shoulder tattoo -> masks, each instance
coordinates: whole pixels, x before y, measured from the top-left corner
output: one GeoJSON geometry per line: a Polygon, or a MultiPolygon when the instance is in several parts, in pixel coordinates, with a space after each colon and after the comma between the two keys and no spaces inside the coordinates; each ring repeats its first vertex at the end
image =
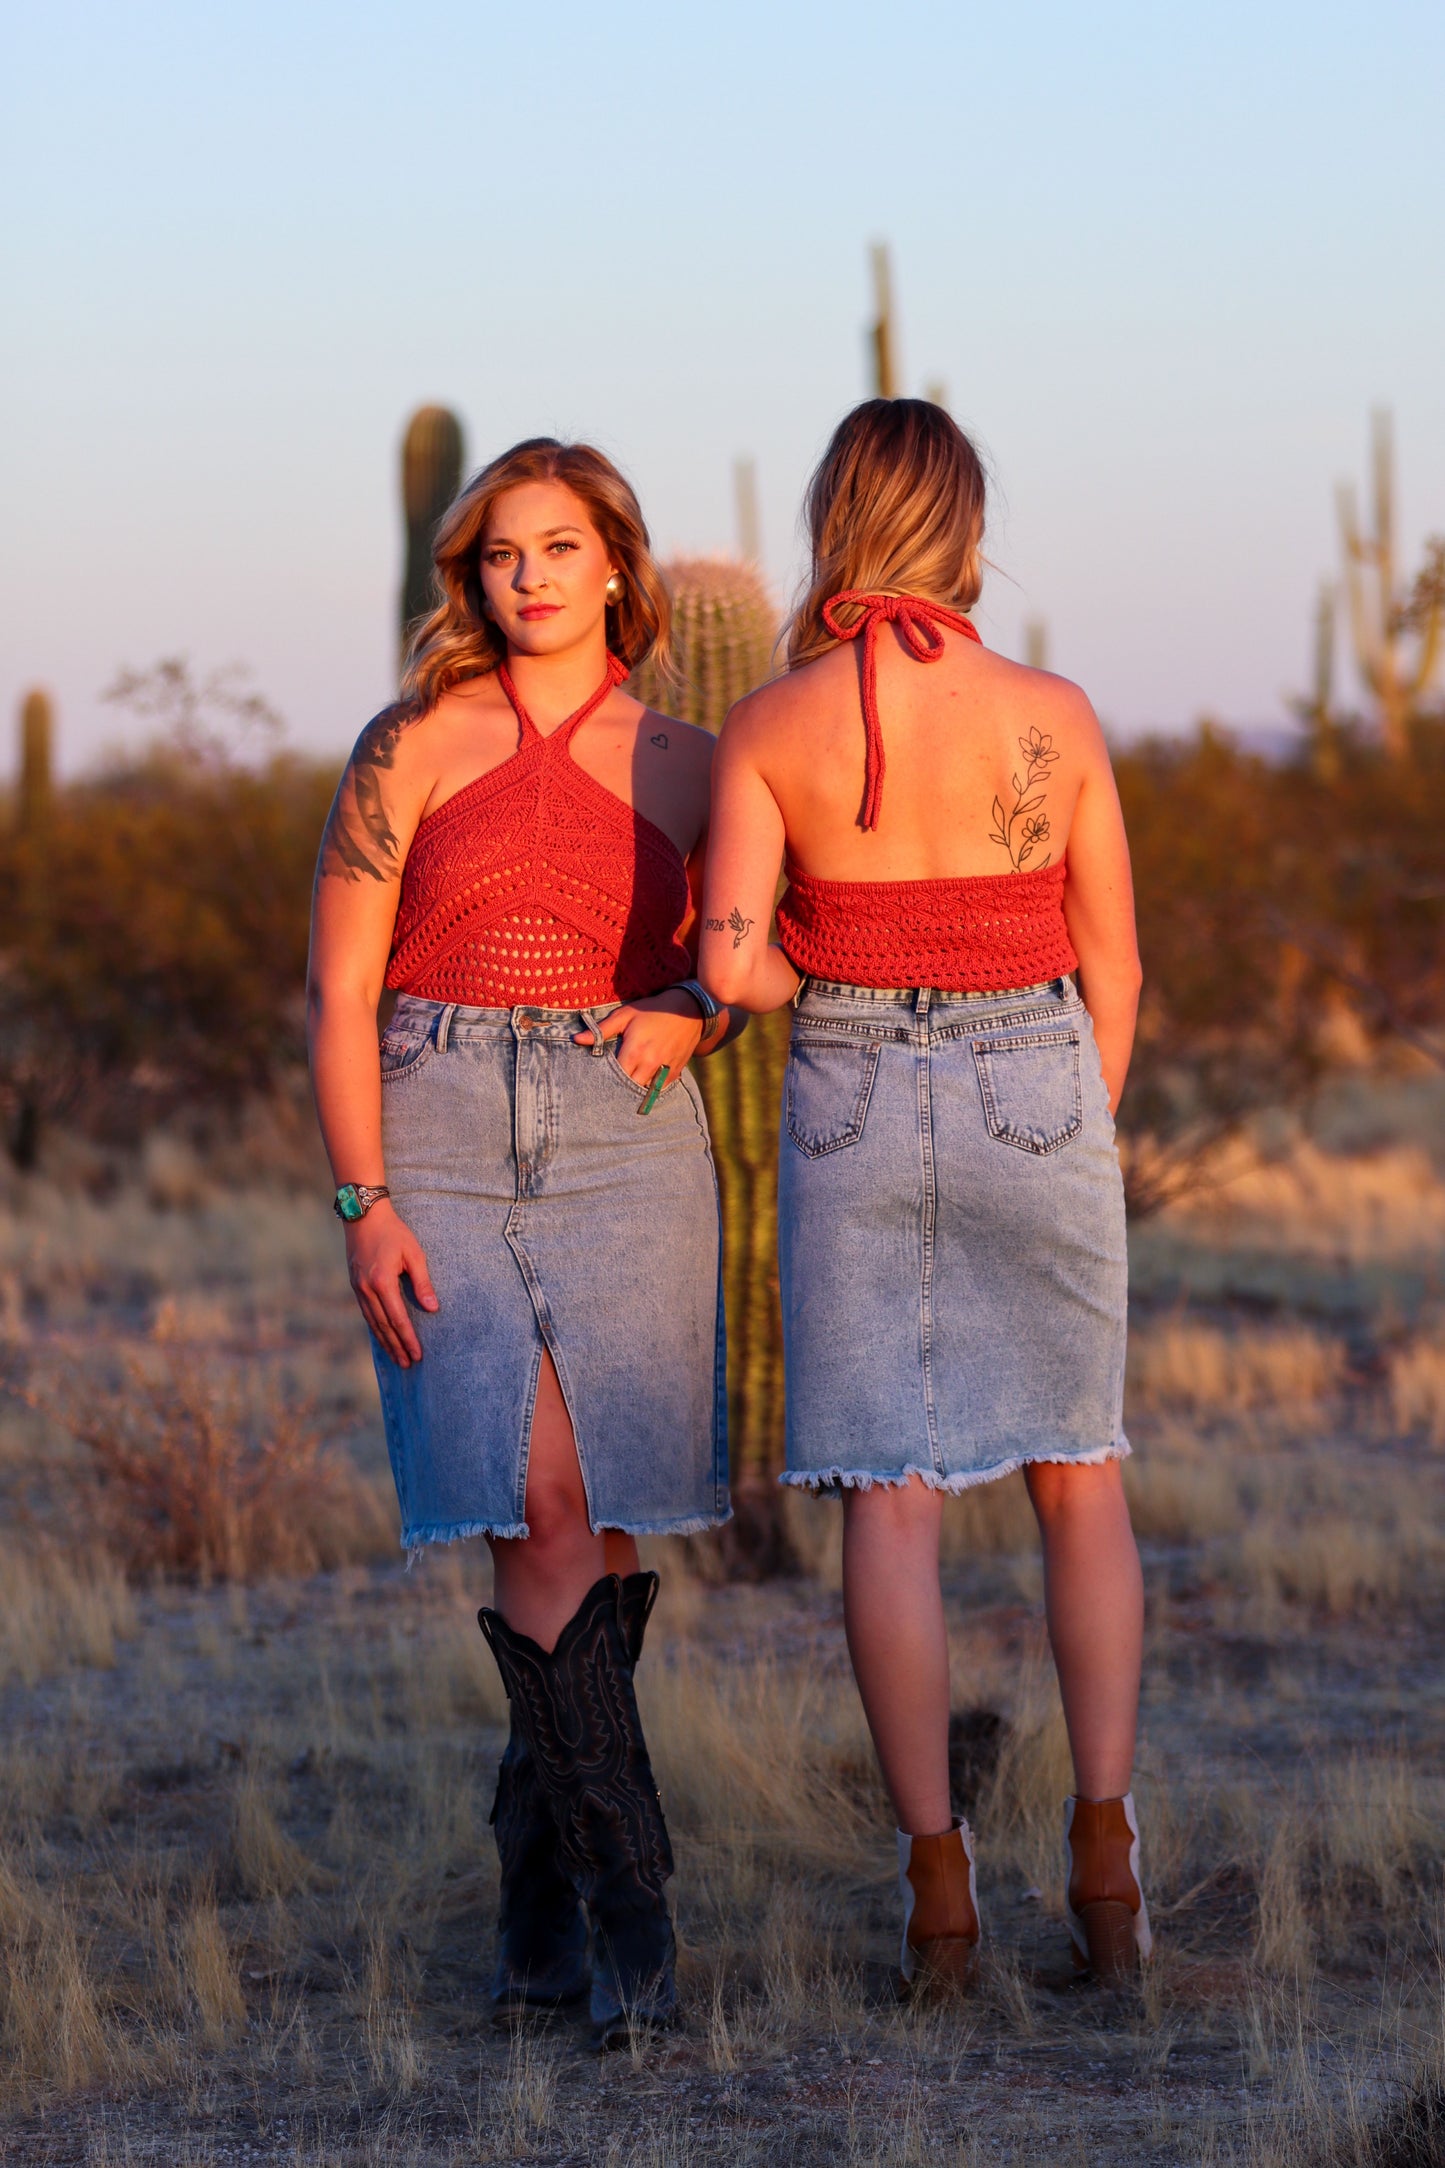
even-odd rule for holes
{"type": "Polygon", "coordinates": [[[363,730],[338,787],[325,828],[318,865],[318,878],[335,875],[354,881],[367,877],[381,882],[397,878],[400,871],[400,851],[383,798],[381,776],[394,766],[396,745],[413,716],[407,709],[394,705],[378,714],[363,730]]]}

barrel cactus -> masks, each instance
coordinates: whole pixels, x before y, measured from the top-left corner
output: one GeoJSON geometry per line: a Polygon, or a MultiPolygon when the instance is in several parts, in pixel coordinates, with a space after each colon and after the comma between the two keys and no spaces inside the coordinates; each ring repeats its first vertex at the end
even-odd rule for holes
{"type": "MultiPolygon", "coordinates": [[[[718,1167],[724,1229],[724,1274],[729,1336],[729,1403],[732,1469],[743,1543],[754,1565],[775,1561],[780,1537],[773,1482],[783,1463],[783,1367],[776,1252],[776,1187],[779,1105],[792,1016],[787,1010],[754,1019],[737,1043],[697,1066],[718,1167]]],[[[659,708],[716,733],[734,702],[771,675],[778,617],[758,568],[734,559],[680,559],[663,567],[673,604],[676,682],[666,683],[646,664],[628,688],[659,708]]]]}
{"type": "Polygon", "coordinates": [[[432,583],[432,545],[438,523],[460,488],[465,446],[460,421],[447,408],[425,405],[413,414],[406,429],[402,449],[402,492],[406,534],[406,555],[400,606],[402,642],[414,623],[434,606],[432,583]]]}
{"type": "Polygon", "coordinates": [[[37,688],[26,694],[21,708],[19,778],[16,805],[16,821],[22,832],[33,832],[44,826],[50,814],[53,797],[53,708],[48,694],[37,688]]]}
{"type": "Polygon", "coordinates": [[[650,662],[636,671],[628,689],[647,702],[717,734],[731,704],[773,674],[773,652],[779,619],[761,574],[753,564],[720,558],[675,559],[663,567],[672,602],[677,681],[666,684],[650,662]]]}

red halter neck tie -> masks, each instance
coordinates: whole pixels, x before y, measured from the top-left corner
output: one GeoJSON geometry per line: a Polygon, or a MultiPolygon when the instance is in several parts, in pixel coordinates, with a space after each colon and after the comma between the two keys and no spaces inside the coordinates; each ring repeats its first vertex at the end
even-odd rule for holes
{"type": "MultiPolygon", "coordinates": [[[[608,652],[606,674],[598,687],[581,706],[549,735],[565,744],[575,732],[600,706],[614,687],[625,681],[630,674],[627,666],[614,654],[608,652]]],[[[504,661],[498,667],[499,682],[521,726],[523,743],[542,736],[521,701],[504,661]]]]}
{"type": "Polygon", "coordinates": [[[876,643],[882,624],[896,623],[912,656],[924,663],[936,662],[945,651],[943,629],[954,630],[981,645],[980,635],[971,622],[956,611],[915,596],[843,591],[829,599],[822,611],[824,626],[841,642],[863,637],[862,704],[866,736],[864,797],[858,824],[866,831],[877,828],[886,762],[877,705],[876,674],[876,643]],[[839,624],[834,612],[849,605],[860,610],[860,615],[852,624],[839,624]]]}

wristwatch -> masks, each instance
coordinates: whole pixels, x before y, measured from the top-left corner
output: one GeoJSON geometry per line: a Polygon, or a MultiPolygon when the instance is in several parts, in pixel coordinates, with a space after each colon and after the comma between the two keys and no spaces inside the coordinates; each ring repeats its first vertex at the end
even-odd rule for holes
{"type": "Polygon", "coordinates": [[[689,978],[677,983],[671,990],[680,991],[688,995],[697,1003],[704,1022],[704,1038],[720,1014],[720,1004],[696,978],[689,978]]]}
{"type": "Polygon", "coordinates": [[[338,1217],[348,1224],[353,1224],[363,1219],[375,1203],[391,1194],[386,1186],[370,1186],[362,1184],[345,1184],[337,1189],[333,1202],[333,1209],[338,1217]]]}

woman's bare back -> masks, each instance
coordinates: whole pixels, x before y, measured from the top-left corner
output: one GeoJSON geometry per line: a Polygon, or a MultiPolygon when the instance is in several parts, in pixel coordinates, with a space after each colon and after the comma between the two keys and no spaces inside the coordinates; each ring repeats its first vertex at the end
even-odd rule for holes
{"type": "Polygon", "coordinates": [[[1082,784],[1108,757],[1087,697],[1066,680],[1018,665],[957,635],[948,635],[938,661],[920,665],[891,627],[884,627],[877,648],[877,701],[886,766],[876,831],[859,826],[865,776],[865,730],[860,699],[860,653],[843,646],[757,692],[735,715],[783,817],[790,866],[817,879],[890,881],[1035,871],[1064,857],[1082,784]]]}

